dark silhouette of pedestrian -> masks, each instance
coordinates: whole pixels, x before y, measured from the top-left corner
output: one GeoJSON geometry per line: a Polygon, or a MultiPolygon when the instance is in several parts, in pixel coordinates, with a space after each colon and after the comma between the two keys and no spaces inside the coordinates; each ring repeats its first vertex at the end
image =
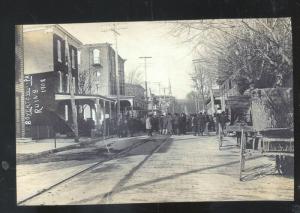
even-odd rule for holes
{"type": "Polygon", "coordinates": [[[152,126],[151,115],[148,115],[147,119],[146,120],[146,124],[145,122],[147,132],[148,134],[148,136],[152,136],[152,126]]]}
{"type": "Polygon", "coordinates": [[[192,122],[191,120],[192,125],[193,133],[194,131],[194,136],[197,136],[199,133],[198,122],[198,118],[197,114],[194,114],[192,117],[192,122]]]}

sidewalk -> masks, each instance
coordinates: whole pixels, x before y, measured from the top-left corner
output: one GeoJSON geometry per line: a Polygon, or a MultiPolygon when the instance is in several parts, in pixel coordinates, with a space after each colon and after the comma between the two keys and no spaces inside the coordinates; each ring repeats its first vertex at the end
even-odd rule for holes
{"type": "Polygon", "coordinates": [[[38,153],[55,149],[72,145],[81,143],[82,142],[90,140],[87,138],[80,138],[80,139],[79,143],[74,141],[74,139],[68,138],[57,138],[56,141],[56,148],[55,145],[55,140],[56,139],[53,138],[49,139],[34,140],[26,139],[28,140],[17,139],[16,148],[16,154],[31,154],[38,153]]]}
{"type": "Polygon", "coordinates": [[[73,138],[56,138],[56,145],[54,138],[49,139],[33,140],[29,138],[23,139],[17,139],[16,148],[16,152],[17,162],[24,161],[44,156],[51,153],[55,153],[69,150],[74,149],[92,144],[97,143],[97,146],[111,146],[112,142],[121,141],[128,139],[137,138],[145,135],[145,133],[140,133],[133,137],[129,137],[119,138],[115,136],[111,136],[103,141],[103,137],[94,138],[82,137],[79,140],[79,142],[75,142],[73,138]]]}
{"type": "MultiPolygon", "coordinates": [[[[78,148],[64,150],[54,154],[50,154],[36,160],[24,162],[17,164],[17,200],[18,202],[35,194],[77,173],[102,160],[106,159],[113,154],[121,151],[134,144],[137,144],[149,137],[145,135],[139,135],[141,136],[122,138],[111,138],[104,141],[103,140],[99,140],[89,146],[78,148]],[[112,153],[102,152],[106,145],[106,143],[112,153]]],[[[162,136],[153,136],[153,138],[158,138],[162,136]]]]}

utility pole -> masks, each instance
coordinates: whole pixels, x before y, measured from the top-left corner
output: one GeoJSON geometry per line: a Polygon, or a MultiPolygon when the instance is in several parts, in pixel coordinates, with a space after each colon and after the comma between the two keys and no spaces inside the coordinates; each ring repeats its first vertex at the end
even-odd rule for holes
{"type": "MultiPolygon", "coordinates": [[[[119,72],[119,62],[118,47],[118,43],[117,36],[121,35],[120,34],[117,30],[116,24],[114,23],[112,28],[106,31],[101,31],[104,32],[111,31],[113,33],[115,41],[115,59],[116,75],[117,93],[117,118],[120,114],[120,89],[119,72]]],[[[128,29],[126,28],[117,28],[120,29],[128,29]]]]}
{"type": "Polygon", "coordinates": [[[145,95],[147,107],[148,110],[148,95],[147,80],[147,59],[153,58],[150,56],[142,56],[144,57],[140,57],[138,58],[144,59],[144,70],[145,74],[144,72],[145,78],[145,87],[146,93],[145,95]]]}
{"type": "Polygon", "coordinates": [[[169,80],[169,96],[170,104],[172,101],[172,111],[173,115],[175,111],[175,96],[173,99],[172,94],[172,92],[170,78],[169,80]]]}
{"type": "MultiPolygon", "coordinates": [[[[75,142],[79,142],[78,128],[77,119],[77,110],[75,100],[75,94],[74,96],[75,90],[75,81],[73,81],[72,70],[72,63],[70,55],[69,48],[68,39],[66,35],[65,37],[65,42],[67,59],[68,75],[68,79],[70,87],[71,105],[72,109],[73,127],[74,132],[75,136],[75,142]]],[[[73,63],[75,63],[74,60],[73,63]]]]}

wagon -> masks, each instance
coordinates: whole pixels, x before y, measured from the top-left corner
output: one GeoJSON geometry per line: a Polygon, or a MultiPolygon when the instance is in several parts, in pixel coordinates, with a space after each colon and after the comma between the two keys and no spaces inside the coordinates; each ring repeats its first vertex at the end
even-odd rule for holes
{"type": "MultiPolygon", "coordinates": [[[[291,88],[269,88],[265,89],[257,89],[253,91],[251,97],[242,98],[230,97],[229,106],[233,106],[234,109],[238,110],[238,105],[242,106],[239,111],[247,112],[248,111],[251,113],[251,125],[245,122],[241,124],[236,123],[227,127],[227,131],[236,132],[237,146],[240,147],[240,181],[242,178],[242,173],[244,170],[247,153],[253,156],[258,155],[271,156],[275,157],[275,167],[279,174],[285,175],[289,175],[293,174],[294,156],[294,134],[292,122],[293,115],[292,92],[291,88]],[[243,104],[240,100],[244,100],[243,104]],[[245,106],[249,106],[248,110],[245,106]]],[[[222,146],[222,137],[219,133],[219,146],[222,146]]]]}

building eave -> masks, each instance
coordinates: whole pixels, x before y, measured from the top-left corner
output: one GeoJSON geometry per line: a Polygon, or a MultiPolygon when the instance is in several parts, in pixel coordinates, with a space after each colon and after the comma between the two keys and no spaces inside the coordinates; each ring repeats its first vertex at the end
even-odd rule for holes
{"type": "MultiPolygon", "coordinates": [[[[74,95],[74,97],[75,100],[80,100],[95,99],[99,99],[112,102],[115,102],[115,100],[111,98],[99,95],[87,95],[82,94],[78,94],[74,95]]],[[[56,93],[55,96],[55,100],[71,100],[71,95],[69,94],[62,94],[56,93]]]]}

